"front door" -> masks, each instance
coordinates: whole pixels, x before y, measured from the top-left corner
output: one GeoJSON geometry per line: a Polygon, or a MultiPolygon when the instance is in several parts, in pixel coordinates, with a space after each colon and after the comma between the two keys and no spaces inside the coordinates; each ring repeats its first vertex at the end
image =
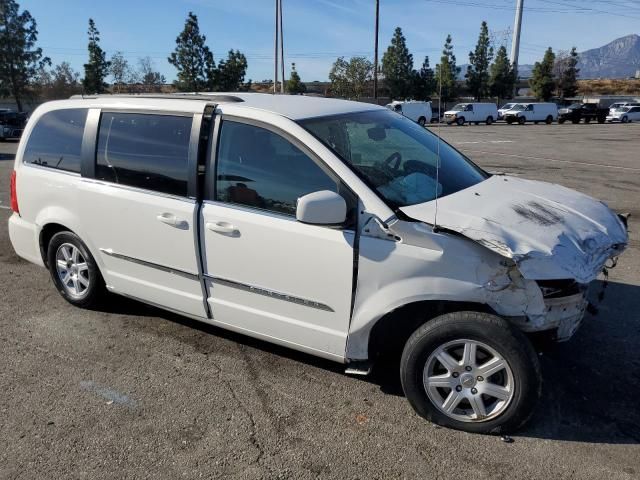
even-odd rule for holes
{"type": "Polygon", "coordinates": [[[106,283],[111,290],[193,316],[206,317],[202,285],[199,279],[195,229],[196,201],[188,196],[189,160],[193,115],[144,114],[117,112],[102,112],[98,128],[94,162],[89,175],[80,182],[80,209],[83,228],[90,233],[91,248],[99,258],[106,283]]]}
{"type": "Polygon", "coordinates": [[[317,191],[330,190],[348,196],[340,182],[321,162],[302,146],[296,145],[269,127],[223,119],[221,123],[215,174],[207,176],[213,191],[202,210],[201,235],[204,240],[205,276],[208,283],[210,305],[214,323],[294,348],[336,360],[344,359],[352,295],[354,231],[349,225],[339,228],[309,225],[296,221],[295,212],[297,197],[317,191]]]}

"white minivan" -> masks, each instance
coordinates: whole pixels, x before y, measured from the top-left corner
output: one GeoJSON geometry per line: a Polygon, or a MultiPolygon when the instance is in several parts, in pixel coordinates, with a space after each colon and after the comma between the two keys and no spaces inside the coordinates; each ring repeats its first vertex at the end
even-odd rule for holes
{"type": "Polygon", "coordinates": [[[385,108],[363,103],[311,97],[240,93],[144,96],[96,96],[44,103],[33,112],[18,148],[11,180],[10,240],[18,256],[48,269],[56,288],[67,301],[79,307],[94,307],[117,293],[217,326],[343,363],[350,373],[368,374],[372,364],[398,352],[402,387],[413,408],[429,421],[466,431],[495,433],[516,429],[531,416],[541,390],[540,365],[528,336],[534,333],[562,341],[571,338],[584,317],[588,284],[625,249],[628,239],[625,222],[600,201],[563,187],[516,177],[489,174],[425,128],[385,108]]]}
{"type": "Polygon", "coordinates": [[[504,120],[510,124],[514,123],[523,124],[527,122],[532,122],[536,124],[543,122],[550,124],[558,119],[558,109],[556,103],[520,103],[515,106],[504,114],[504,120]]]}
{"type": "Polygon", "coordinates": [[[431,122],[432,116],[432,111],[431,102],[419,101],[415,101],[394,101],[386,105],[387,108],[406,117],[423,126],[431,122]]]}
{"type": "Polygon", "coordinates": [[[498,111],[497,106],[493,103],[460,103],[444,113],[445,122],[449,125],[455,123],[460,126],[464,125],[466,122],[478,124],[482,122],[491,125],[494,121],[498,119],[498,111]]]}

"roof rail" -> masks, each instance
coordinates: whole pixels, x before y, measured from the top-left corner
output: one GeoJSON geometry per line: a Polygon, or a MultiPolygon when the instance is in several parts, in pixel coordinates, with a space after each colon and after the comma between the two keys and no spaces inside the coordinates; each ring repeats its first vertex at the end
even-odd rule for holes
{"type": "Polygon", "coordinates": [[[234,95],[210,93],[168,93],[166,94],[95,94],[91,95],[83,94],[74,95],[69,98],[74,99],[103,98],[139,98],[162,99],[172,99],[195,100],[205,100],[209,101],[214,100],[218,102],[232,103],[245,102],[242,98],[234,95]]]}

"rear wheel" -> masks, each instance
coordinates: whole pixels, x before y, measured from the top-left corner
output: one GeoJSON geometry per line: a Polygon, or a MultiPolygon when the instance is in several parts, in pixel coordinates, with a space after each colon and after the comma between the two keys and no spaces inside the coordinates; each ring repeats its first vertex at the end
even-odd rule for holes
{"type": "Polygon", "coordinates": [[[463,117],[458,117],[456,120],[456,124],[459,126],[463,126],[465,122],[465,118],[463,117]]]}
{"type": "Polygon", "coordinates": [[[527,338],[502,318],[490,314],[475,312],[454,312],[433,319],[416,330],[406,343],[402,356],[400,371],[403,389],[409,401],[416,412],[431,422],[451,428],[477,433],[498,433],[512,431],[523,425],[531,416],[540,394],[541,386],[540,368],[536,354],[527,338]]]}
{"type": "Polygon", "coordinates": [[[63,298],[73,305],[85,308],[89,308],[97,305],[106,291],[104,282],[94,259],[81,239],[72,232],[65,231],[55,234],[50,240],[47,251],[48,265],[53,281],[63,298]]]}
{"type": "Polygon", "coordinates": [[[565,123],[565,119],[558,119],[558,123],[560,124],[564,124],[565,123]]]}
{"type": "Polygon", "coordinates": [[[579,124],[580,122],[580,118],[575,118],[577,119],[573,119],[571,120],[573,124],[579,124]]]}
{"type": "Polygon", "coordinates": [[[491,125],[492,124],[494,120],[492,116],[488,116],[486,120],[486,124],[489,125],[491,125]]]}
{"type": "Polygon", "coordinates": [[[590,117],[585,117],[584,119],[584,123],[586,124],[590,123],[591,119],[590,117]]]}
{"type": "Polygon", "coordinates": [[[550,114],[545,120],[546,125],[547,124],[551,124],[553,122],[553,118],[550,114]]]}
{"type": "Polygon", "coordinates": [[[628,123],[628,118],[627,116],[623,116],[621,120],[622,123],[628,123]]]}
{"type": "Polygon", "coordinates": [[[426,118],[424,117],[420,117],[418,120],[418,124],[423,127],[426,125],[426,118]]]}
{"type": "Polygon", "coordinates": [[[522,117],[518,117],[518,124],[520,125],[524,125],[526,121],[525,117],[521,116],[522,117]]]}

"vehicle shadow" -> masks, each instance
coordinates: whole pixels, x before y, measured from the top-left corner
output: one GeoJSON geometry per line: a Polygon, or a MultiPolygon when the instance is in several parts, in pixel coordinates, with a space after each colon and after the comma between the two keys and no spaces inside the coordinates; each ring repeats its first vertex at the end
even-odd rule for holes
{"type": "MultiPolygon", "coordinates": [[[[526,427],[514,436],[589,443],[634,444],[640,443],[640,409],[637,402],[640,397],[640,307],[640,286],[609,282],[604,300],[598,305],[599,312],[595,315],[587,314],[581,328],[570,342],[550,346],[540,353],[544,383],[542,397],[535,414],[526,427]]],[[[101,311],[127,315],[160,317],[189,328],[178,333],[161,329],[163,335],[168,334],[204,353],[214,352],[219,338],[307,364],[340,375],[344,373],[344,365],[336,363],[229,331],[121,297],[116,297],[101,311]],[[200,335],[193,332],[202,332],[210,335],[200,335]]],[[[375,367],[371,375],[366,377],[353,377],[355,381],[363,381],[377,385],[385,395],[404,396],[399,379],[399,358],[390,358],[375,367]]],[[[596,282],[592,291],[595,297],[602,287],[602,282],[596,282]]],[[[148,331],[149,324],[140,327],[148,331]]]]}
{"type": "Polygon", "coordinates": [[[4,153],[0,153],[0,161],[6,160],[10,160],[10,161],[15,159],[15,154],[4,153]]]}

